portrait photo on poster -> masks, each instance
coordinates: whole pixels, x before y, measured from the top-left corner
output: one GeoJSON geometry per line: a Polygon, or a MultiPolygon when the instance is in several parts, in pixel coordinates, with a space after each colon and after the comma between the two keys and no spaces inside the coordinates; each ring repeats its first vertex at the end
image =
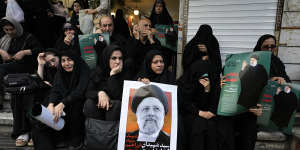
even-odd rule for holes
{"type": "Polygon", "coordinates": [[[145,84],[141,82],[131,81],[125,81],[124,83],[122,104],[120,125],[119,132],[118,146],[118,150],[144,149],[151,150],[159,149],[166,150],[176,150],[177,132],[177,86],[164,84],[156,83],[145,84]]]}

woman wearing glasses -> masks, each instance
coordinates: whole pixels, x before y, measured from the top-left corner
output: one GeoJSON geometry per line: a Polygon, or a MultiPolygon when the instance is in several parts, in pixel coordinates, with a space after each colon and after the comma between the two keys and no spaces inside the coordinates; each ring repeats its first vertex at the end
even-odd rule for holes
{"type": "Polygon", "coordinates": [[[281,84],[288,82],[292,82],[291,81],[287,74],[285,70],[285,67],[283,63],[278,56],[275,55],[277,47],[276,44],[276,38],[272,35],[268,34],[264,34],[266,35],[261,36],[258,41],[256,47],[255,45],[254,51],[271,51],[272,53],[271,62],[270,73],[270,77],[273,81],[277,81],[280,85],[281,84]]]}

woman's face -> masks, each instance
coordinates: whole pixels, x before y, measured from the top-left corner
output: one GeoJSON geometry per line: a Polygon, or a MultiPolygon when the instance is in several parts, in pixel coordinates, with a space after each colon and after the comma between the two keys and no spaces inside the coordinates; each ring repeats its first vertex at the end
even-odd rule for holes
{"type": "Polygon", "coordinates": [[[159,74],[161,74],[163,72],[164,68],[164,62],[162,56],[158,55],[155,55],[152,60],[151,69],[152,69],[154,73],[159,74]]]}
{"type": "Polygon", "coordinates": [[[270,39],[266,39],[261,46],[261,50],[266,51],[270,51],[274,52],[276,50],[276,46],[275,41],[273,38],[268,38],[270,39]]]}
{"type": "Polygon", "coordinates": [[[15,37],[17,35],[17,31],[16,30],[13,26],[9,25],[4,25],[3,27],[3,31],[8,35],[11,37],[15,37]]]}
{"type": "Polygon", "coordinates": [[[124,65],[123,64],[123,60],[122,56],[123,58],[121,51],[117,50],[113,52],[109,60],[109,65],[110,69],[116,68],[116,67],[124,65]]]}
{"type": "Polygon", "coordinates": [[[78,3],[74,3],[74,7],[73,10],[77,13],[79,13],[79,11],[81,8],[80,4],[78,3]]]}
{"type": "Polygon", "coordinates": [[[74,67],[74,61],[72,59],[67,56],[62,56],[61,59],[61,64],[63,69],[67,72],[72,72],[74,67]]]}
{"type": "Polygon", "coordinates": [[[155,8],[155,13],[157,14],[161,14],[163,10],[163,4],[161,3],[156,3],[155,8]]]}
{"type": "Polygon", "coordinates": [[[68,28],[66,29],[65,29],[64,33],[66,37],[69,33],[70,34],[74,35],[75,34],[75,30],[72,28],[68,28]]]}

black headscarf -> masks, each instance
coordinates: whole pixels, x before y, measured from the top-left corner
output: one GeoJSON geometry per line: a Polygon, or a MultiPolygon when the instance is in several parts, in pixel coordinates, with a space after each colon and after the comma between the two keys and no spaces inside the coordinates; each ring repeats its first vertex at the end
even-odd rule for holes
{"type": "Polygon", "coordinates": [[[276,46],[276,40],[275,36],[268,34],[264,34],[266,35],[263,35],[259,38],[255,47],[253,51],[261,51],[261,47],[264,41],[271,38],[274,39],[275,43],[276,46]]]}
{"type": "Polygon", "coordinates": [[[209,61],[216,66],[218,74],[219,73],[220,73],[222,68],[222,64],[221,59],[219,45],[218,41],[212,32],[212,29],[208,24],[201,25],[196,34],[190,42],[185,46],[183,54],[183,61],[182,59],[183,70],[185,70],[189,68],[192,63],[203,58],[201,57],[206,55],[198,49],[197,45],[200,44],[204,44],[207,48],[208,55],[209,57],[209,61]]]}
{"type": "MultiPolygon", "coordinates": [[[[103,77],[99,77],[99,79],[104,77],[105,78],[109,77],[110,75],[111,68],[110,68],[109,64],[110,58],[113,52],[116,51],[121,51],[123,60],[123,67],[126,66],[124,64],[125,57],[124,59],[124,54],[122,48],[117,45],[111,44],[113,45],[108,46],[103,50],[102,55],[100,59],[99,64],[96,69],[96,71],[95,71],[97,75],[94,77],[97,78],[96,76],[99,75],[103,77]]],[[[123,73],[124,67],[122,70],[123,73]]]]}
{"type": "Polygon", "coordinates": [[[79,56],[74,53],[73,53],[70,51],[64,51],[60,53],[60,59],[59,64],[58,71],[61,77],[63,84],[68,91],[72,91],[71,90],[76,88],[79,81],[80,73],[80,67],[84,62],[79,56]],[[62,56],[66,56],[73,60],[74,62],[73,70],[70,72],[65,71],[62,66],[61,64],[61,60],[62,56]]]}
{"type": "MultiPolygon", "coordinates": [[[[285,67],[283,63],[280,59],[280,58],[276,56],[272,53],[271,60],[270,73],[270,77],[283,77],[287,82],[291,82],[291,81],[285,70],[285,67]]],[[[276,46],[276,40],[275,36],[268,34],[264,34],[266,35],[263,35],[259,38],[255,47],[253,51],[262,51],[261,48],[262,45],[264,41],[271,38],[274,39],[276,46]]]]}
{"type": "Polygon", "coordinates": [[[170,78],[171,74],[167,69],[167,65],[165,64],[163,71],[161,74],[156,74],[152,69],[152,64],[153,58],[157,55],[161,56],[163,59],[164,62],[165,60],[162,53],[158,50],[152,50],[148,52],[145,57],[144,63],[141,70],[138,75],[138,78],[147,78],[152,82],[164,83],[171,84],[175,82],[175,80],[175,79],[171,77],[170,78]],[[172,81],[173,79],[174,81],[172,81]]]}
{"type": "Polygon", "coordinates": [[[120,34],[126,38],[129,38],[130,36],[130,34],[127,22],[126,21],[124,18],[123,11],[121,9],[117,9],[116,14],[116,16],[114,20],[114,32],[118,34],[120,34]]]}
{"type": "Polygon", "coordinates": [[[150,17],[150,20],[152,24],[152,26],[155,26],[157,24],[168,25],[172,25],[173,23],[172,17],[170,15],[166,7],[166,5],[164,1],[165,0],[155,0],[155,3],[154,3],[150,17]],[[161,3],[163,7],[163,10],[161,14],[156,14],[155,11],[155,7],[157,3],[161,3]]]}

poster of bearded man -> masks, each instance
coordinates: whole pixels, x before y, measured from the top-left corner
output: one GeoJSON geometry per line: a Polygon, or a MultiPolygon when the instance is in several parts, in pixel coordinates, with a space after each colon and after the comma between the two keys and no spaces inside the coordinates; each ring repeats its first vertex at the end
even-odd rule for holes
{"type": "Polygon", "coordinates": [[[145,84],[141,82],[133,81],[124,81],[121,115],[119,132],[118,145],[118,150],[137,150],[135,149],[144,150],[154,150],[158,149],[163,150],[176,150],[177,132],[177,86],[165,84],[156,83],[152,82],[149,84],[145,84]]]}

